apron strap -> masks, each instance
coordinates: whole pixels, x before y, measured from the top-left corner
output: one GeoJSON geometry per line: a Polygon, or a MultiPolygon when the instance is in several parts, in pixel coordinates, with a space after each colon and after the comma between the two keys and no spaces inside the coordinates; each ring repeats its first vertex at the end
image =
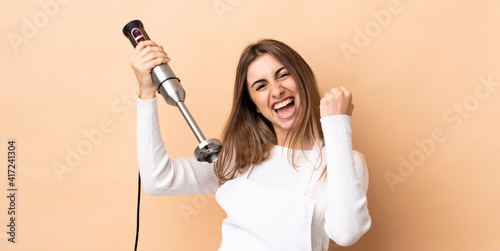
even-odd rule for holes
{"type": "Polygon", "coordinates": [[[313,150],[311,156],[308,156],[309,160],[311,161],[310,165],[304,165],[301,171],[306,173],[301,177],[303,177],[300,184],[299,185],[297,192],[305,196],[309,187],[316,165],[321,164],[323,163],[318,163],[320,160],[319,156],[319,151],[321,151],[321,147],[320,147],[319,143],[316,143],[313,148],[313,150]]]}
{"type": "Polygon", "coordinates": [[[301,183],[300,183],[298,188],[297,191],[299,194],[304,195],[306,194],[309,186],[313,171],[314,168],[307,166],[301,171],[305,171],[306,172],[302,177],[301,183]]]}

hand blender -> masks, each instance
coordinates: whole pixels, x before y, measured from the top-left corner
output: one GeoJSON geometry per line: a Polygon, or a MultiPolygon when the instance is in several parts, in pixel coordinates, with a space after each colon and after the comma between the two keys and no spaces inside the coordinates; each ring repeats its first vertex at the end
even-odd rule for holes
{"type": "MultiPolygon", "coordinates": [[[[173,106],[177,106],[196,137],[200,143],[195,150],[194,154],[197,160],[211,163],[217,160],[222,147],[220,140],[214,138],[210,139],[206,139],[188,110],[184,103],[185,96],[185,92],[180,83],[180,79],[176,77],[169,65],[164,63],[156,66],[151,71],[153,83],[159,88],[157,90],[168,104],[173,106]]],[[[123,33],[130,41],[135,48],[140,41],[150,40],[140,20],[133,20],[123,27],[123,33]]]]}

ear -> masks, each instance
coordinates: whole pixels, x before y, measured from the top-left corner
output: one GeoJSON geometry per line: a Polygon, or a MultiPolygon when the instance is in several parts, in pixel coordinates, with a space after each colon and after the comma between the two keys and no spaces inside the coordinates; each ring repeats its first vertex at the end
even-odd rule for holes
{"type": "Polygon", "coordinates": [[[259,109],[256,107],[256,111],[259,113],[261,113],[259,109]]]}

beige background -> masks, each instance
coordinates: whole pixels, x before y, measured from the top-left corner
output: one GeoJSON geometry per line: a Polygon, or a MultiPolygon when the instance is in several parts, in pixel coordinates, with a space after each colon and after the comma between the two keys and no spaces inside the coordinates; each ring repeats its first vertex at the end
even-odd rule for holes
{"type": "MultiPolygon", "coordinates": [[[[14,138],[17,143],[17,244],[7,242],[7,163],[5,158],[0,173],[0,250],[132,250],[134,243],[138,169],[135,140],[137,83],[128,62],[132,47],[120,31],[129,20],[142,19],[151,38],[165,47],[172,59],[171,66],[180,78],[187,93],[186,104],[207,137],[218,137],[229,112],[235,68],[239,55],[246,44],[267,37],[284,41],[297,50],[309,63],[315,72],[323,92],[339,84],[346,85],[354,94],[355,109],[352,120],[354,147],[365,154],[370,172],[369,207],[373,222],[372,228],[357,244],[340,250],[500,250],[499,130],[500,80],[500,1],[359,0],[351,1],[255,1],[233,0],[163,1],[122,1],[31,0],[4,2],[2,8],[1,70],[1,156],[7,157],[7,141],[14,138]],[[53,167],[66,171],[58,176],[53,167]]],[[[142,200],[140,250],[216,250],[221,240],[220,227],[225,215],[210,195],[163,197],[144,195],[142,200]]],[[[176,108],[167,105],[160,98],[159,109],[162,134],[173,157],[190,156],[197,142],[176,108]]]]}

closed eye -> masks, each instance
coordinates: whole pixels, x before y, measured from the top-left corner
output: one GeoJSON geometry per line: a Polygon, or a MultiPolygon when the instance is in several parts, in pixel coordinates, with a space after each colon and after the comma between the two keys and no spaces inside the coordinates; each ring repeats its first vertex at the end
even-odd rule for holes
{"type": "Polygon", "coordinates": [[[275,78],[277,79],[281,79],[285,78],[290,75],[289,74],[287,70],[284,66],[280,67],[275,73],[275,78]]]}
{"type": "Polygon", "coordinates": [[[259,84],[256,89],[258,91],[266,86],[266,84],[259,84]]]}
{"type": "Polygon", "coordinates": [[[280,79],[285,77],[289,76],[289,73],[284,73],[279,76],[280,79]]]}

